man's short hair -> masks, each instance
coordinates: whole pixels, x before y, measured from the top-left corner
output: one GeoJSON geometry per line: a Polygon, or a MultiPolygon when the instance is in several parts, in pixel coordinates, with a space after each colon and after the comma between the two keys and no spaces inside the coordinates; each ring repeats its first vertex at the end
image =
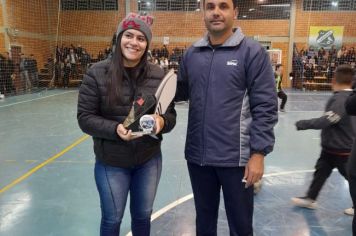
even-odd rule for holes
{"type": "Polygon", "coordinates": [[[341,84],[351,84],[355,75],[355,71],[354,70],[351,66],[347,64],[343,64],[343,65],[338,66],[335,73],[335,79],[336,83],[341,84]]]}
{"type": "MultiPolygon", "coordinates": [[[[233,3],[233,7],[236,8],[238,7],[237,2],[237,0],[231,0],[233,3]]],[[[205,0],[203,0],[203,8],[205,5],[205,0]]]]}

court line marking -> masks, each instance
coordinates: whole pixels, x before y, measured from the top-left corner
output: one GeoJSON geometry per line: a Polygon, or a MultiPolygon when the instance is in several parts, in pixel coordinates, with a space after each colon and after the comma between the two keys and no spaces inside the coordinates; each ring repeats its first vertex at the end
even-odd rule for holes
{"type": "MultiPolygon", "coordinates": [[[[189,194],[173,202],[157,211],[151,216],[151,222],[152,222],[156,219],[164,214],[173,208],[193,198],[193,194],[189,194]]],[[[316,170],[312,169],[314,170],[306,170],[290,171],[280,172],[267,174],[262,177],[264,178],[273,177],[282,175],[286,175],[300,173],[306,173],[313,172],[316,170]]],[[[130,230],[130,232],[125,235],[127,236],[132,236],[132,232],[130,230]]]]}
{"type": "Polygon", "coordinates": [[[310,103],[312,102],[317,103],[322,102],[324,101],[316,100],[295,100],[293,101],[288,101],[288,103],[310,103]]]}
{"type": "Polygon", "coordinates": [[[287,112],[283,113],[280,112],[279,114],[283,114],[294,113],[315,113],[316,112],[317,113],[321,113],[326,111],[320,111],[322,110],[317,111],[319,110],[307,111],[292,111],[288,110],[287,112]]]}
{"type": "Polygon", "coordinates": [[[0,106],[0,108],[7,107],[11,106],[25,103],[29,102],[43,99],[59,95],[67,94],[68,93],[77,92],[77,90],[72,90],[74,91],[68,91],[61,93],[45,96],[44,97],[36,98],[28,100],[17,102],[15,102],[13,103],[0,106]]]}
{"type": "Polygon", "coordinates": [[[0,190],[0,195],[6,191],[13,187],[17,184],[23,181],[36,172],[40,169],[49,164],[55,160],[60,157],[64,154],[72,149],[76,146],[83,142],[91,136],[87,135],[84,135],[73,143],[64,149],[60,152],[56,154],[40,164],[33,168],[29,171],[20,177],[16,179],[1,189],[0,190]]]}
{"type": "MultiPolygon", "coordinates": [[[[288,111],[282,114],[295,113],[322,113],[326,111],[322,110],[295,110],[297,111],[290,110],[286,110],[288,111]]],[[[188,104],[186,105],[182,105],[178,104],[180,105],[175,105],[175,110],[178,111],[188,111],[188,104]]],[[[296,103],[300,101],[288,101],[291,102],[296,102],[296,103]]],[[[308,103],[312,101],[302,101],[304,102],[308,102],[308,103]]]]}
{"type": "MultiPolygon", "coordinates": [[[[62,164],[62,163],[79,164],[91,164],[95,163],[95,160],[79,161],[81,160],[55,160],[57,161],[53,161],[53,163],[58,163],[62,164]]],[[[9,163],[21,163],[23,162],[28,163],[32,163],[42,161],[40,160],[26,160],[22,161],[14,160],[5,160],[2,162],[9,163]]],[[[0,165],[2,161],[0,159],[0,165]]]]}
{"type": "Polygon", "coordinates": [[[287,95],[292,95],[290,96],[297,95],[304,95],[319,96],[330,96],[332,95],[332,91],[328,91],[330,92],[320,93],[306,92],[302,93],[304,92],[294,92],[296,93],[290,92],[286,92],[287,95]]]}

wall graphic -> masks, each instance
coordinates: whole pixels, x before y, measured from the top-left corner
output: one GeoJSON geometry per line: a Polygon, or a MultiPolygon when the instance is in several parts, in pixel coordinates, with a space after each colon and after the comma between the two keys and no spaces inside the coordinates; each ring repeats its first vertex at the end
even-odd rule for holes
{"type": "Polygon", "coordinates": [[[343,26],[310,26],[309,39],[309,46],[313,47],[314,49],[318,49],[322,47],[326,49],[330,49],[333,45],[337,48],[341,48],[343,36],[344,28],[343,26]]]}

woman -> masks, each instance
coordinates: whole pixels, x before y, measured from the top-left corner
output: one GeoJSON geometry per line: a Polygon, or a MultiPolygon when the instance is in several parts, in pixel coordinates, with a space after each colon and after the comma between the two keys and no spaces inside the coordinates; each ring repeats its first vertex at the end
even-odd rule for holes
{"type": "Polygon", "coordinates": [[[154,95],[157,88],[165,74],[159,66],[147,62],[148,47],[153,35],[150,28],[153,18],[149,16],[142,16],[131,13],[118,25],[116,45],[112,57],[93,65],[84,77],[79,93],[77,118],[80,128],[86,133],[93,136],[96,160],[95,169],[95,179],[101,202],[102,215],[100,231],[100,235],[119,235],[121,222],[124,212],[128,194],[130,192],[131,227],[133,235],[150,235],[150,218],[152,211],[152,207],[160,177],[162,160],[160,146],[163,133],[169,132],[175,126],[176,116],[173,102],[164,115],[153,115],[156,124],[155,131],[157,137],[133,135],[131,130],[126,129],[122,124],[128,115],[134,101],[138,101],[145,95],[154,95]]]}

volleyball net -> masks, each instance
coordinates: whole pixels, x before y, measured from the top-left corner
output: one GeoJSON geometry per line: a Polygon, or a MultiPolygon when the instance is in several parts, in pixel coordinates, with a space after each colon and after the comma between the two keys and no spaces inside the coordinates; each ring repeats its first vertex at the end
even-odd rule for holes
{"type": "MultiPolygon", "coordinates": [[[[97,0],[9,0],[1,2],[2,22],[3,30],[0,43],[1,50],[0,61],[0,93],[8,95],[37,91],[44,88],[79,87],[84,74],[90,65],[110,56],[112,40],[118,24],[128,12],[137,12],[153,15],[155,19],[152,28],[154,38],[150,46],[150,59],[164,68],[173,68],[177,69],[183,52],[194,42],[204,35],[206,31],[203,19],[203,2],[198,0],[97,0]]],[[[246,36],[260,42],[269,52],[272,65],[282,64],[284,68],[283,87],[299,90],[310,90],[329,91],[332,77],[336,67],[341,64],[349,64],[354,67],[355,63],[356,26],[355,27],[356,3],[352,0],[325,0],[321,1],[311,0],[245,0],[237,2],[239,14],[234,26],[240,27],[246,36]]]]}

